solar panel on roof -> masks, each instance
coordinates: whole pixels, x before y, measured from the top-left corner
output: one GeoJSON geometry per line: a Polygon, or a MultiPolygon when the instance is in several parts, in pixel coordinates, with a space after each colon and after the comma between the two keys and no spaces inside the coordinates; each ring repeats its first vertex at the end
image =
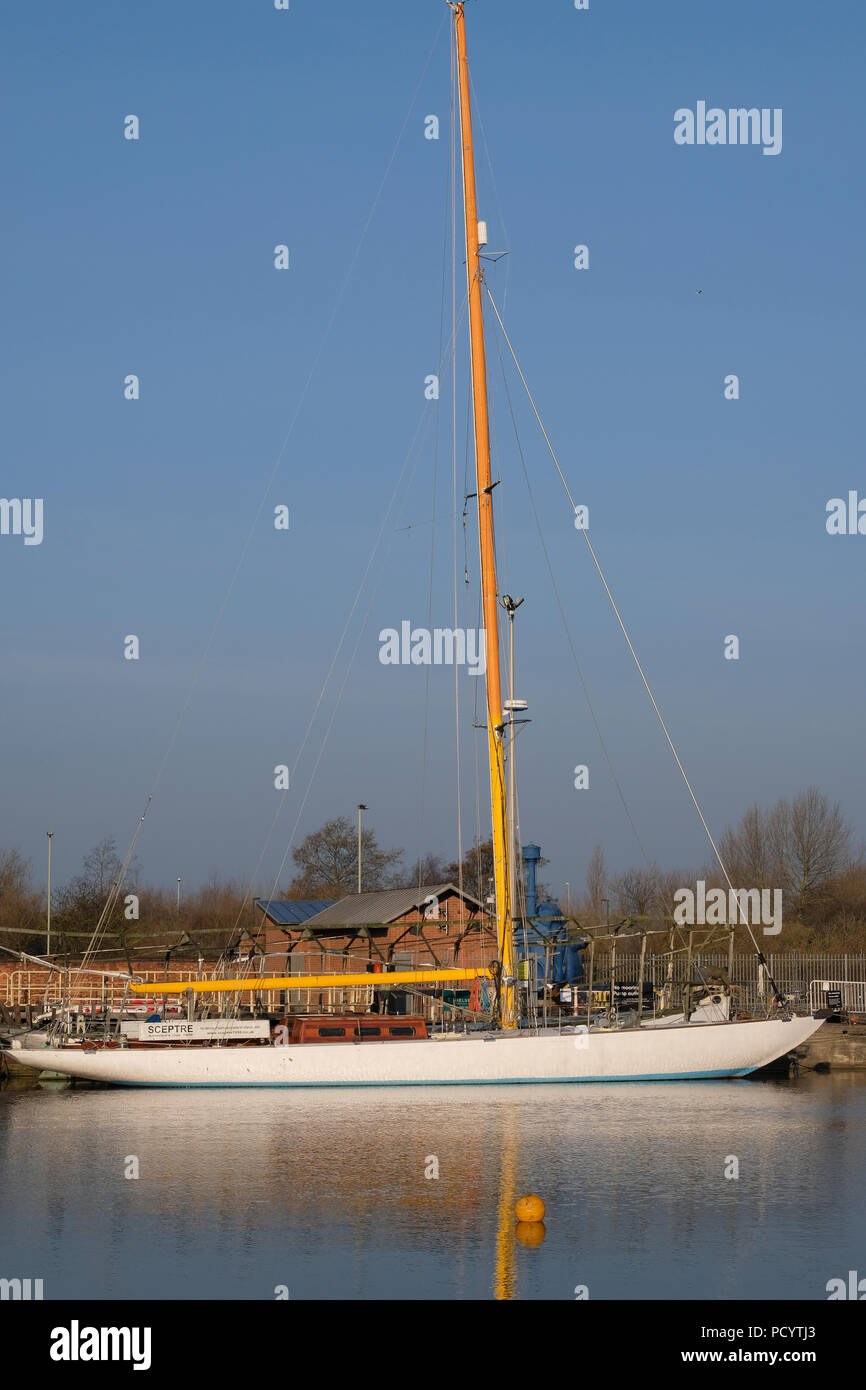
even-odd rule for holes
{"type": "Polygon", "coordinates": [[[271,901],[259,899],[256,904],[275,924],[282,926],[294,926],[302,924],[309,918],[333,905],[337,900],[320,899],[314,900],[275,900],[271,901]]]}

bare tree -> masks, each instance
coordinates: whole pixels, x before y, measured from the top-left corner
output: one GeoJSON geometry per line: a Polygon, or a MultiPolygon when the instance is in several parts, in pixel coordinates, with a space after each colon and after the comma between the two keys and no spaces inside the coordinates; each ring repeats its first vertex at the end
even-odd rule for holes
{"type": "Polygon", "coordinates": [[[105,899],[112,884],[116,881],[121,869],[121,862],[117,854],[116,841],[113,836],[104,839],[91,849],[83,861],[84,872],[80,879],[98,898],[105,899]]]}
{"type": "Polygon", "coordinates": [[[0,850],[0,902],[20,895],[27,890],[29,879],[29,864],[16,847],[9,850],[0,850]]]}
{"type": "Polygon", "coordinates": [[[587,866],[586,875],[586,888],[588,901],[590,909],[596,916],[600,916],[602,909],[602,904],[607,895],[607,876],[604,853],[600,844],[596,844],[587,866]]]}
{"type": "Polygon", "coordinates": [[[0,943],[14,950],[40,949],[45,941],[36,935],[41,932],[42,897],[30,885],[30,866],[16,847],[9,850],[0,850],[0,943]]]}
{"type": "Polygon", "coordinates": [[[796,896],[798,914],[802,915],[803,911],[822,894],[830,879],[849,863],[851,832],[846,824],[838,803],[833,804],[813,785],[793,800],[787,820],[784,842],[784,861],[791,893],[796,896]]]}
{"type": "MultiPolygon", "coordinates": [[[[728,827],[719,838],[719,852],[734,886],[746,885],[757,887],[773,886],[773,879],[778,880],[778,866],[779,844],[779,809],[767,814],[756,803],[744,813],[736,827],[728,827]]],[[[713,863],[712,872],[717,869],[713,863]]]]}
{"type": "MultiPolygon", "coordinates": [[[[338,817],[328,821],[316,831],[309,834],[292,853],[299,872],[290,884],[289,895],[295,898],[340,898],[357,890],[357,830],[348,817],[338,817]]],[[[372,829],[362,831],[362,887],[364,891],[373,891],[388,886],[387,871],[401,858],[402,849],[382,850],[372,829]]]]}
{"type": "Polygon", "coordinates": [[[621,915],[639,918],[651,918],[658,915],[660,910],[659,895],[660,879],[659,870],[655,864],[647,868],[631,868],[614,877],[611,883],[611,894],[616,904],[616,909],[621,915]]]}
{"type": "Polygon", "coordinates": [[[768,812],[755,805],[746,812],[736,827],[726,829],[719,841],[720,853],[735,887],[779,888],[795,901],[798,915],[815,904],[830,880],[850,863],[850,831],[837,804],[833,804],[813,785],[789,802],[781,798],[768,812]]]}
{"type": "Polygon", "coordinates": [[[702,877],[709,883],[710,877],[708,870],[685,870],[658,872],[656,902],[661,924],[671,925],[677,904],[675,895],[684,888],[694,889],[698,879],[702,877]]]}
{"type": "Polygon", "coordinates": [[[445,878],[457,884],[461,873],[464,891],[484,903],[494,877],[494,857],[492,839],[478,843],[466,852],[461,866],[456,860],[446,865],[445,878]]]}
{"type": "MultiPolygon", "coordinates": [[[[55,900],[57,910],[51,921],[56,926],[59,938],[64,948],[76,949],[76,941],[96,926],[105,907],[112,884],[117,880],[122,866],[116,851],[115,837],[106,837],[89,851],[83,858],[83,871],[58,891],[55,900]]],[[[122,898],[115,901],[107,925],[118,926],[121,932],[125,929],[122,898]]]]}
{"type": "Polygon", "coordinates": [[[408,873],[398,871],[393,876],[393,886],[411,888],[442,883],[450,880],[449,867],[440,855],[433,853],[426,853],[418,858],[408,873]]]}

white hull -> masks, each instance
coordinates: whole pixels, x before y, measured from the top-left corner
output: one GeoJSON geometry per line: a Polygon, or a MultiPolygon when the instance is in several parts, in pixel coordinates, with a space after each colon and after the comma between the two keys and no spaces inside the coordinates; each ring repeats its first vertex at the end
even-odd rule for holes
{"type": "Polygon", "coordinates": [[[321,1087],[646,1081],[746,1076],[803,1044],[822,1024],[810,1017],[576,1034],[469,1036],[450,1035],[429,1040],[222,1047],[177,1045],[131,1048],[14,1048],[16,1062],[85,1079],[127,1086],[170,1087],[321,1087]]]}

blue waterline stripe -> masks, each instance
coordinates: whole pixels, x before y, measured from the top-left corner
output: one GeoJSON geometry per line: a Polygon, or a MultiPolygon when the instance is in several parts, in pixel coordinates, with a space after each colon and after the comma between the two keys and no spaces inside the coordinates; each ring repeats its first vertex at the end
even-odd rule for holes
{"type": "MultiPolygon", "coordinates": [[[[639,1076],[597,1077],[500,1078],[487,1081],[444,1080],[424,1081],[412,1081],[312,1082],[308,1083],[274,1082],[249,1083],[211,1082],[184,1083],[180,1082],[98,1082],[107,1085],[134,1088],[157,1089],[342,1089],[441,1086],[567,1084],[602,1083],[616,1083],[734,1078],[746,1076],[761,1068],[751,1067],[733,1071],[727,1070],[674,1074],[643,1074],[639,1076]]],[[[93,1081],[97,1078],[69,1078],[93,1081]]]]}

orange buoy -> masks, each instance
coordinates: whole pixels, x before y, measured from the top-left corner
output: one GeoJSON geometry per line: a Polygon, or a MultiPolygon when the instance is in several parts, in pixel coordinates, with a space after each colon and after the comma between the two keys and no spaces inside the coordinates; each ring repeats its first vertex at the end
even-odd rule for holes
{"type": "Polygon", "coordinates": [[[534,1223],[543,1221],[545,1213],[545,1205],[542,1199],[536,1194],[529,1194],[521,1197],[516,1203],[515,1212],[518,1222],[525,1223],[534,1223]]]}
{"type": "Polygon", "coordinates": [[[530,1248],[535,1248],[541,1245],[545,1238],[546,1230],[544,1223],[540,1221],[531,1222],[521,1221],[516,1226],[516,1238],[521,1245],[530,1248]]]}

